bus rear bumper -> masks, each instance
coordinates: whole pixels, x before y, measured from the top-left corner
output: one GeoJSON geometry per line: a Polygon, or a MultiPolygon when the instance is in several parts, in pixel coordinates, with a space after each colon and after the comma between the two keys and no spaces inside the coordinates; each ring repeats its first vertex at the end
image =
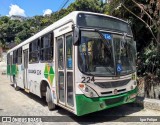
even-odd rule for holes
{"type": "Polygon", "coordinates": [[[89,98],[84,95],[76,95],[76,101],[77,111],[77,115],[79,116],[94,112],[99,111],[106,109],[107,109],[118,106],[124,104],[134,102],[136,99],[137,92],[137,88],[135,89],[130,91],[122,94],[110,96],[104,97],[89,98]]]}

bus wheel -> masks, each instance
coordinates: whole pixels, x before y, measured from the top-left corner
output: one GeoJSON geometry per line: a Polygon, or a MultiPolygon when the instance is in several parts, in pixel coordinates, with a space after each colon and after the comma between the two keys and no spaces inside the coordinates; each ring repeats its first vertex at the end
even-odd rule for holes
{"type": "Polygon", "coordinates": [[[55,105],[52,100],[52,97],[50,88],[47,86],[46,97],[46,101],[48,105],[48,109],[51,110],[55,109],[55,105]]]}
{"type": "Polygon", "coordinates": [[[17,85],[16,79],[14,75],[13,77],[13,82],[15,90],[18,91],[20,89],[17,85]]]}

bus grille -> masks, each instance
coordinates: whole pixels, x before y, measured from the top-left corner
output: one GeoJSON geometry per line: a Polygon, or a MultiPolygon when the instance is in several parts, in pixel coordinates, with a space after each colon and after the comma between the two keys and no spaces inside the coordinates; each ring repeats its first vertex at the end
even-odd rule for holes
{"type": "Polygon", "coordinates": [[[118,81],[112,82],[107,82],[93,83],[96,85],[100,87],[101,88],[111,88],[123,86],[128,84],[131,79],[127,79],[129,80],[118,81]]]}
{"type": "Polygon", "coordinates": [[[107,100],[105,102],[106,105],[110,105],[118,103],[124,100],[124,97],[117,97],[119,98],[115,98],[107,100]]]}

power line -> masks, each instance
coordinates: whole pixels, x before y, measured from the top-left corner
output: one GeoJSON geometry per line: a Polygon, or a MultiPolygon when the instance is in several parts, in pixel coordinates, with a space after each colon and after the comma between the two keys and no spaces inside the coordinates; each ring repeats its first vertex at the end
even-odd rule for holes
{"type": "Polygon", "coordinates": [[[64,5],[63,5],[61,9],[63,9],[70,0],[67,0],[64,5]]]}
{"type": "Polygon", "coordinates": [[[59,11],[61,9],[64,4],[66,0],[63,0],[63,1],[60,5],[58,9],[59,11]]]}
{"type": "Polygon", "coordinates": [[[64,0],[63,3],[61,5],[63,6],[60,6],[59,10],[64,8],[70,0],[66,0],[66,2],[64,0]],[[64,2],[65,2],[65,3],[64,2]],[[63,4],[64,3],[64,4],[63,4]]]}

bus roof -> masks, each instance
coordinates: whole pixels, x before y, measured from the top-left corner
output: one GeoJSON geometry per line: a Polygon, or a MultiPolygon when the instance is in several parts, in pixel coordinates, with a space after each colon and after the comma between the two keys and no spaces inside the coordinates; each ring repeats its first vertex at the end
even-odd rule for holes
{"type": "Polygon", "coordinates": [[[9,53],[29,43],[32,41],[33,41],[49,32],[50,32],[55,29],[65,24],[66,23],[70,22],[68,21],[73,21],[74,24],[78,23],[76,21],[76,19],[78,14],[81,13],[90,14],[104,16],[116,19],[120,21],[122,21],[126,23],[127,23],[127,22],[121,19],[108,15],[97,13],[92,12],[80,11],[74,11],[72,12],[66,16],[59,20],[55,22],[49,26],[37,33],[24,41],[18,45],[8,51],[7,53],[9,53]]]}

